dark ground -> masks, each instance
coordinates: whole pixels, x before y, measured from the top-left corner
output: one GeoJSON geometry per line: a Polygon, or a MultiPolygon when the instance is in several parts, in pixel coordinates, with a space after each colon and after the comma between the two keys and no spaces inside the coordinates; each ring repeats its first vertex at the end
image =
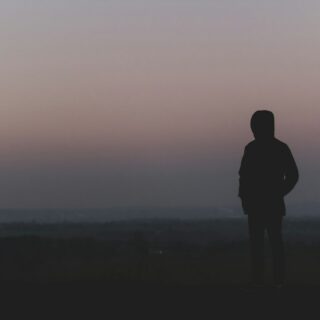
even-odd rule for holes
{"type": "Polygon", "coordinates": [[[1,292],[3,307],[13,306],[10,312],[45,312],[50,315],[69,310],[74,313],[107,315],[114,314],[145,315],[150,319],[158,317],[164,318],[169,314],[175,318],[190,316],[197,319],[206,316],[216,316],[218,311],[225,314],[262,316],[274,312],[304,312],[304,319],[311,310],[317,310],[320,293],[320,220],[288,219],[285,224],[286,251],[288,264],[287,285],[279,291],[272,286],[270,251],[266,245],[267,264],[266,287],[254,290],[247,287],[249,271],[249,255],[246,219],[224,219],[222,220],[200,220],[196,221],[160,220],[117,222],[102,224],[59,224],[55,225],[15,224],[1,225],[0,251],[1,263],[1,292]]]}

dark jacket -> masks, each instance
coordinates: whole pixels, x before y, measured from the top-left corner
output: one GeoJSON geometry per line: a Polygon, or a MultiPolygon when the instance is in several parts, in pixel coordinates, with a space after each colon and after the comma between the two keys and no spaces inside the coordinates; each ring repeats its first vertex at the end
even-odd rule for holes
{"type": "Polygon", "coordinates": [[[273,137],[265,140],[255,140],[249,143],[245,148],[239,172],[239,196],[242,200],[243,209],[245,214],[258,214],[261,212],[266,212],[269,214],[276,214],[285,215],[285,209],[284,196],[288,194],[294,187],[298,180],[298,169],[289,147],[284,143],[273,137]]]}

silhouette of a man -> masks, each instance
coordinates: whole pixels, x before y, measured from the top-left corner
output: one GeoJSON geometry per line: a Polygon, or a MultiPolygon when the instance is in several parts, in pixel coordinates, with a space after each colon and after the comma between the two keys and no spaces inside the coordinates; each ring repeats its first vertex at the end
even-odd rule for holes
{"type": "Polygon", "coordinates": [[[249,234],[251,247],[252,281],[254,285],[262,285],[264,272],[264,231],[267,231],[272,250],[274,279],[275,285],[280,286],[284,285],[285,275],[285,263],[284,248],[282,236],[282,220],[286,213],[284,198],[294,187],[298,180],[298,170],[295,161],[289,148],[286,144],[275,138],[274,133],[274,116],[272,112],[265,110],[254,112],[251,121],[251,128],[254,135],[255,139],[246,145],[239,172],[239,196],[241,199],[244,212],[248,217],[249,234]]]}

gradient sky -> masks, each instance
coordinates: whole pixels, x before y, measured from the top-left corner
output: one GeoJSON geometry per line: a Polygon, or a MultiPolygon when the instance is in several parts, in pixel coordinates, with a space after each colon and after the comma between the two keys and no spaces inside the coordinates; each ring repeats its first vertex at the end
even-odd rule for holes
{"type": "Polygon", "coordinates": [[[97,207],[143,205],[167,206],[190,205],[237,205],[238,169],[244,146],[252,137],[249,126],[250,115],[257,109],[267,108],[275,112],[278,137],[289,144],[300,168],[301,178],[299,185],[289,197],[292,202],[317,202],[320,196],[320,89],[320,2],[315,0],[242,0],[28,0],[2,0],[0,4],[0,98],[0,207],[97,207]]]}

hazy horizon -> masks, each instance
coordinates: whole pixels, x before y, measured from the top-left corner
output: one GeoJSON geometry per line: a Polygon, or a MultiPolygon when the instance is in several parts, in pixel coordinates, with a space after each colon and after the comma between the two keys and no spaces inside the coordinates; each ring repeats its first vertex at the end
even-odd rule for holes
{"type": "MultiPolygon", "coordinates": [[[[216,220],[222,221],[227,220],[246,221],[246,217],[243,212],[240,206],[220,207],[211,206],[209,207],[192,207],[188,206],[182,207],[168,207],[164,206],[156,207],[118,207],[81,209],[73,208],[58,208],[52,209],[48,208],[28,209],[0,209],[0,224],[15,223],[52,224],[61,223],[98,223],[119,222],[142,221],[152,221],[175,220],[183,221],[216,220]]],[[[320,218],[320,203],[308,204],[304,203],[302,204],[290,204],[287,211],[286,220],[303,220],[318,221],[320,218]]]]}
{"type": "Polygon", "coordinates": [[[316,202],[320,195],[320,155],[317,141],[320,134],[320,93],[318,87],[320,80],[319,2],[312,0],[228,1],[154,0],[109,1],[93,0],[34,0],[24,3],[18,0],[3,0],[0,5],[0,15],[3,26],[0,32],[2,42],[0,84],[1,99],[0,142],[0,208],[101,208],[113,206],[237,206],[238,171],[244,146],[253,138],[248,124],[254,110],[268,108],[276,114],[276,136],[290,145],[300,170],[300,181],[293,193],[288,197],[288,203],[305,202],[316,202]]]}

